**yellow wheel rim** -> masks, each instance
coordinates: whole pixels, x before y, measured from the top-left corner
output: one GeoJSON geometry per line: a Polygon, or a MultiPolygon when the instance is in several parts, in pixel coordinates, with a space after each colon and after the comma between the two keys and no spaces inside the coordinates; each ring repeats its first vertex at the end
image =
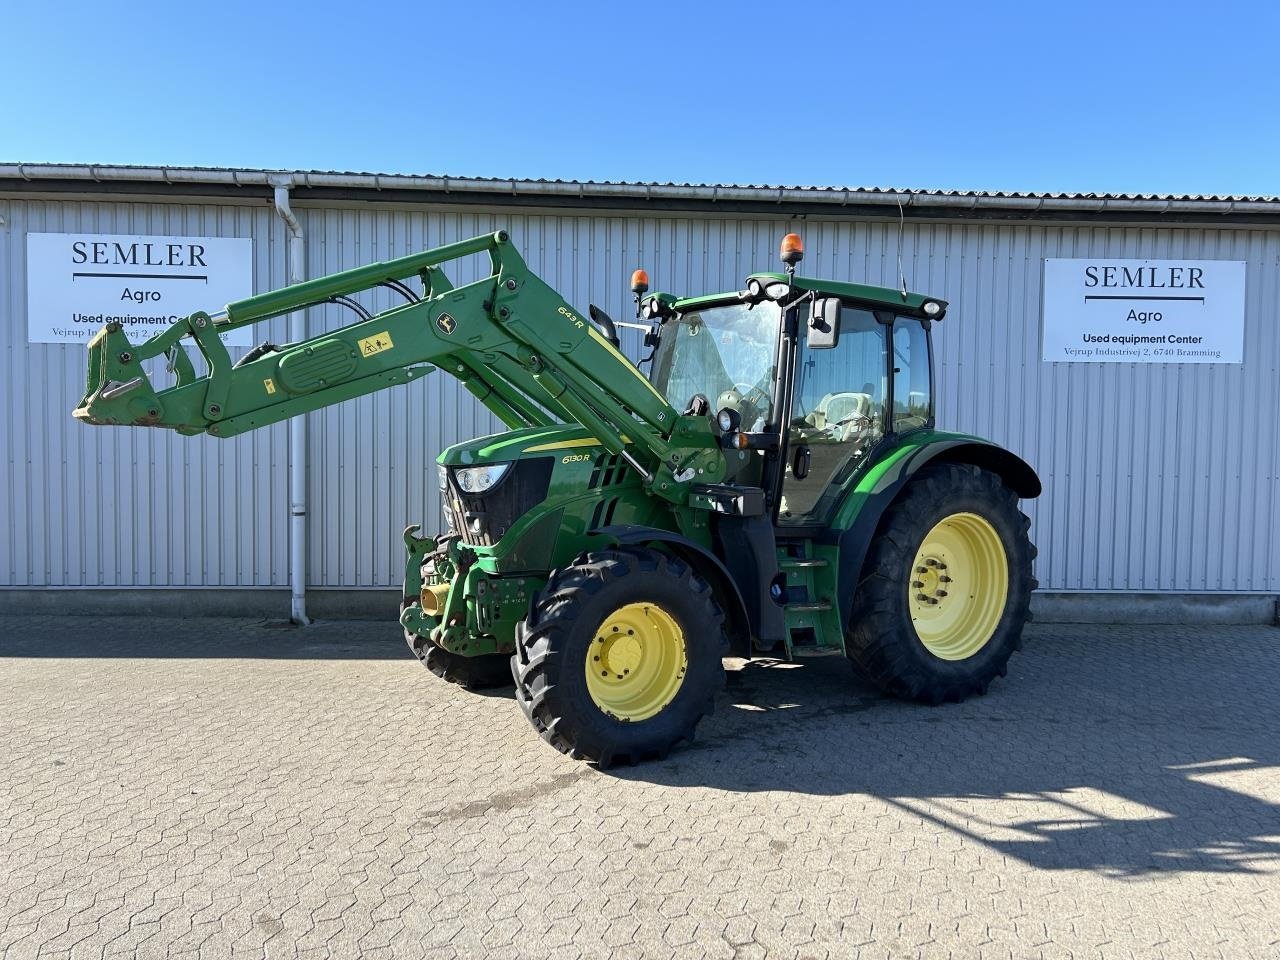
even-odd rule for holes
{"type": "Polygon", "coordinates": [[[622,606],[605,618],[589,644],[585,666],[587,689],[593,701],[603,712],[623,721],[641,721],[656,715],[672,701],[682,686],[687,668],[687,650],[683,631],[673,617],[658,605],[646,601],[622,606]]]}
{"type": "Polygon", "coordinates": [[[918,637],[932,654],[944,660],[964,660],[978,653],[992,637],[1004,611],[1009,587],[1008,561],[1000,537],[990,522],[975,513],[961,512],[945,517],[926,534],[913,562],[907,587],[910,614],[918,637]]]}

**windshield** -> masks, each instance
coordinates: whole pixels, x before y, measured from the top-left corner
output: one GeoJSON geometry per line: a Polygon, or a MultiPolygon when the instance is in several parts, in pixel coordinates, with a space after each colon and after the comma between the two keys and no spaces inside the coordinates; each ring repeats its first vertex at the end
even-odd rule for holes
{"type": "Polygon", "coordinates": [[[758,432],[769,418],[775,374],[775,352],[781,312],[777,303],[766,301],[755,305],[731,304],[688,312],[665,322],[654,361],[652,383],[678,411],[686,409],[692,396],[701,393],[708,398],[713,413],[728,406],[741,414],[741,429],[758,432]]]}

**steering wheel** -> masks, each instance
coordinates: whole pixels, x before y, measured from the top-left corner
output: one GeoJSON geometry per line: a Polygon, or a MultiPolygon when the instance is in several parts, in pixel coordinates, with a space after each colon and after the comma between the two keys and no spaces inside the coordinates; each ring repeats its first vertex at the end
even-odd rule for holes
{"type": "Polygon", "coordinates": [[[838,442],[845,442],[852,435],[870,430],[874,425],[874,418],[861,414],[854,414],[830,425],[833,432],[833,438],[838,442]]]}

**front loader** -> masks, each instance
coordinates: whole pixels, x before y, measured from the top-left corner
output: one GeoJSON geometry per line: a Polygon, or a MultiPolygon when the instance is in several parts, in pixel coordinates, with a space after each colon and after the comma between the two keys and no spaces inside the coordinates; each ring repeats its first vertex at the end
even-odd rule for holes
{"type": "Polygon", "coordinates": [[[89,385],[73,416],[92,424],[148,426],[227,437],[423,376],[434,369],[454,376],[508,427],[507,432],[454,445],[440,453],[437,472],[450,528],[432,537],[405,530],[406,574],[400,621],[411,650],[435,675],[470,687],[515,681],[517,700],[541,736],[561,751],[602,764],[664,755],[712,710],[727,654],[788,657],[810,650],[839,651],[890,693],[934,704],[985,692],[1019,644],[1031,594],[1033,549],[1018,499],[1038,496],[1041,483],[1025,461],[986,440],[934,429],[931,327],[946,315],[944,301],[903,291],[794,275],[803,248],[792,233],[782,243],[786,272],[752,274],[742,290],[691,297],[649,292],[647,276],[637,270],[632,287],[651,353],[648,375],[619,352],[614,321],[592,305],[586,318],[527,268],[504,230],[385,263],[373,264],[194,314],[137,346],[110,323],[89,343],[89,385]],[[345,303],[360,316],[348,326],[297,344],[261,344],[233,365],[220,334],[323,302],[345,303]],[[451,260],[487,253],[490,275],[455,289],[440,267],[451,260]],[[405,303],[373,315],[354,296],[378,285],[397,291],[405,303]],[[164,355],[177,383],[157,391],[142,362],[164,355]],[[192,342],[209,369],[198,376],[185,342],[192,342]]]}

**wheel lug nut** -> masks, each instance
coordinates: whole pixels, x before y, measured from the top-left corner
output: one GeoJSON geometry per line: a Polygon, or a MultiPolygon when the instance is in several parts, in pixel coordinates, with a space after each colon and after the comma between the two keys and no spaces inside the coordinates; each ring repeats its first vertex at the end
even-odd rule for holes
{"type": "Polygon", "coordinates": [[[918,566],[915,571],[922,574],[928,572],[928,568],[924,566],[918,566]]]}
{"type": "Polygon", "coordinates": [[[925,594],[921,593],[922,594],[917,594],[916,598],[918,601],[925,602],[929,601],[929,599],[925,594]]]}
{"type": "Polygon", "coordinates": [[[939,590],[934,593],[938,598],[942,598],[948,596],[947,591],[943,590],[939,590]]]}
{"type": "Polygon", "coordinates": [[[925,584],[921,581],[912,581],[911,585],[913,588],[920,589],[924,588],[925,584]]]}
{"type": "Polygon", "coordinates": [[[928,558],[925,562],[926,566],[930,567],[934,567],[938,566],[938,561],[932,558],[928,558]]]}
{"type": "Polygon", "coordinates": [[[939,577],[939,581],[943,583],[949,583],[954,581],[948,576],[944,575],[939,577]]]}

